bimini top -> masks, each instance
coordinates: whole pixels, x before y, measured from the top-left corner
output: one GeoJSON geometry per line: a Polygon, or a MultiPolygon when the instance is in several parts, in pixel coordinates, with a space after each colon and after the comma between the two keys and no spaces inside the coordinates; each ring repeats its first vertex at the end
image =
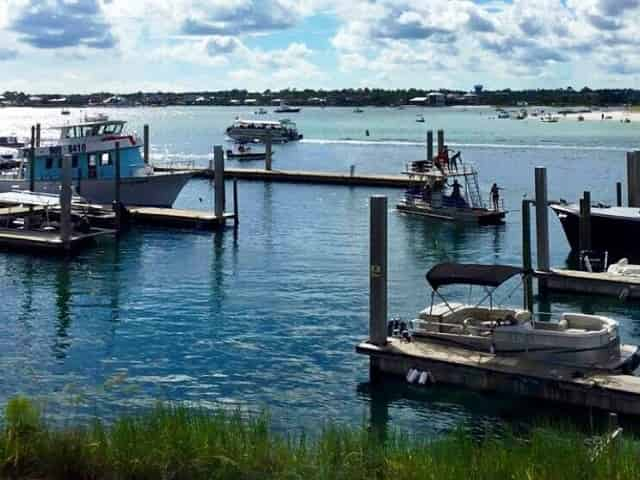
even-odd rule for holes
{"type": "Polygon", "coordinates": [[[448,263],[442,263],[431,268],[426,275],[426,279],[433,289],[436,290],[442,286],[454,284],[479,285],[484,286],[497,287],[514,276],[525,273],[521,268],[511,266],[501,265],[466,264],[448,263]]]}

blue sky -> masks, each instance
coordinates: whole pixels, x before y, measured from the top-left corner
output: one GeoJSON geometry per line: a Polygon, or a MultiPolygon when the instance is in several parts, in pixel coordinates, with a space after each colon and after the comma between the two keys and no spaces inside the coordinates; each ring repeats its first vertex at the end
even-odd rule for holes
{"type": "Polygon", "coordinates": [[[604,87],[640,87],[640,40],[635,27],[640,24],[640,0],[497,0],[481,1],[459,0],[0,0],[0,72],[0,91],[17,89],[32,92],[70,93],[108,90],[122,93],[153,90],[176,91],[239,88],[250,89],[378,87],[387,88],[452,88],[468,90],[478,82],[489,88],[604,87]]]}

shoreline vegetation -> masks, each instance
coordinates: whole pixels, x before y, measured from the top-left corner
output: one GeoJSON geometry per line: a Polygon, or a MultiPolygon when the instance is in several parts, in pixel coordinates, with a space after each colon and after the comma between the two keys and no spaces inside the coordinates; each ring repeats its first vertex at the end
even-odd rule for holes
{"type": "Polygon", "coordinates": [[[55,108],[105,106],[178,106],[182,105],[199,106],[273,106],[283,101],[295,106],[333,106],[356,107],[364,106],[397,107],[410,104],[424,106],[477,105],[508,107],[522,107],[528,105],[541,105],[557,107],[602,107],[632,105],[640,105],[640,90],[630,89],[591,89],[585,87],[578,91],[570,87],[563,89],[512,90],[508,89],[490,91],[476,85],[474,91],[409,89],[393,90],[363,88],[334,90],[290,89],[275,91],[252,92],[240,89],[219,91],[179,92],[140,92],[124,94],[105,92],[86,94],[37,94],[14,91],[6,91],[0,95],[0,106],[50,107],[55,108]]]}
{"type": "Polygon", "coordinates": [[[1,476],[5,478],[48,479],[343,479],[506,479],[640,479],[640,441],[626,436],[609,443],[603,442],[603,437],[590,437],[571,429],[535,428],[524,437],[510,434],[477,439],[461,429],[443,438],[428,440],[413,436],[326,424],[315,438],[301,434],[290,436],[272,433],[268,415],[245,417],[239,413],[213,412],[172,405],[159,405],[146,413],[122,417],[109,424],[96,420],[87,425],[54,427],[47,423],[36,403],[24,397],[14,397],[7,402],[0,435],[1,476]]]}

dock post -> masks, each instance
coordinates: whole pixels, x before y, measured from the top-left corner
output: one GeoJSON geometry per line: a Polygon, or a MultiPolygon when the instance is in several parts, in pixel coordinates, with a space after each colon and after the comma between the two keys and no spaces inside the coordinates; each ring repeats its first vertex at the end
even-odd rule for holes
{"type": "Polygon", "coordinates": [[[215,145],[214,148],[214,214],[221,222],[223,218],[225,198],[224,200],[225,192],[224,153],[221,145],[215,145]]]}
{"type": "Polygon", "coordinates": [[[522,240],[522,247],[523,269],[525,273],[523,281],[524,283],[524,297],[523,299],[524,309],[530,312],[533,312],[533,279],[531,271],[532,267],[531,236],[530,200],[524,199],[522,202],[522,231],[523,235],[522,240]]]}
{"type": "Polygon", "coordinates": [[[144,146],[143,155],[144,162],[145,164],[149,164],[149,126],[150,125],[146,124],[143,127],[143,138],[144,146]]]}
{"type": "Polygon", "coordinates": [[[42,124],[38,123],[36,125],[36,130],[35,145],[36,147],[40,147],[41,143],[41,125],[42,124]]]}
{"type": "Polygon", "coordinates": [[[426,158],[427,162],[429,162],[433,161],[433,133],[432,129],[427,131],[426,150],[426,158]]]}
{"type": "Polygon", "coordinates": [[[60,238],[66,251],[70,251],[71,229],[71,209],[72,197],[71,186],[72,180],[71,159],[71,155],[65,154],[62,159],[62,180],[60,194],[60,238]]]}
{"type": "MultiPolygon", "coordinates": [[[[387,209],[387,196],[376,195],[370,198],[370,306],[369,329],[369,342],[378,346],[384,346],[387,342],[387,209]]],[[[379,376],[379,367],[377,358],[370,357],[370,381],[376,381],[379,376]]]]}
{"type": "MultiPolygon", "coordinates": [[[[537,266],[539,270],[546,272],[550,270],[549,236],[548,213],[547,171],[545,167],[535,167],[535,193],[536,215],[537,258],[537,266]]],[[[538,285],[541,291],[546,289],[546,280],[539,280],[538,285]]]]}
{"type": "Polygon", "coordinates": [[[238,198],[237,183],[237,179],[234,178],[233,183],[233,194],[234,216],[234,227],[237,227],[239,223],[239,217],[238,198]]]}
{"type": "Polygon", "coordinates": [[[272,158],[272,136],[271,132],[268,132],[267,135],[266,139],[265,152],[265,170],[270,171],[272,167],[271,168],[272,158]]]}
{"type": "Polygon", "coordinates": [[[36,143],[35,135],[36,137],[35,130],[35,126],[31,126],[31,134],[29,156],[29,190],[33,193],[35,190],[35,149],[36,143]]]}
{"type": "Polygon", "coordinates": [[[621,182],[617,182],[616,185],[616,194],[617,206],[620,207],[622,206],[622,184],[621,182]]]}
{"type": "Polygon", "coordinates": [[[635,151],[633,152],[627,152],[627,179],[628,185],[627,189],[628,199],[628,207],[640,207],[640,151],[635,151]]]}
{"type": "Polygon", "coordinates": [[[115,183],[114,188],[114,207],[116,218],[115,220],[116,224],[116,230],[119,232],[121,228],[121,212],[122,208],[121,203],[121,178],[120,155],[120,143],[115,141],[115,154],[114,171],[115,169],[114,180],[115,183]]]}
{"type": "Polygon", "coordinates": [[[437,132],[437,150],[438,154],[441,154],[444,150],[444,130],[440,129],[437,132]]]}
{"type": "Polygon", "coordinates": [[[579,251],[587,251],[591,249],[591,201],[590,192],[585,191],[583,197],[580,201],[579,233],[579,251]]]}

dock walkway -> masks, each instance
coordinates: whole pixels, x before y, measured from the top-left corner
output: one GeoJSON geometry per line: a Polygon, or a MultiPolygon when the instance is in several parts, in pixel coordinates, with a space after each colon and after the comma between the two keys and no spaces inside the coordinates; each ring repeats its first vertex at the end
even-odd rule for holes
{"type": "MultiPolygon", "coordinates": [[[[351,175],[347,173],[331,172],[303,171],[225,168],[224,172],[225,178],[244,180],[277,182],[358,186],[405,188],[423,183],[418,179],[406,176],[396,175],[351,175]]],[[[159,171],[168,171],[172,172],[189,171],[193,173],[194,177],[207,178],[215,178],[215,171],[208,168],[154,167],[159,171]]]]}
{"type": "Polygon", "coordinates": [[[546,400],[555,401],[586,407],[593,407],[626,414],[640,415],[640,377],[596,371],[576,373],[578,369],[560,366],[554,367],[515,357],[498,357],[489,353],[475,352],[437,343],[415,341],[406,343],[394,338],[383,348],[364,341],[355,347],[358,353],[367,355],[374,361],[381,372],[405,376],[410,368],[429,371],[437,382],[447,383],[478,390],[507,392],[546,400]]]}

